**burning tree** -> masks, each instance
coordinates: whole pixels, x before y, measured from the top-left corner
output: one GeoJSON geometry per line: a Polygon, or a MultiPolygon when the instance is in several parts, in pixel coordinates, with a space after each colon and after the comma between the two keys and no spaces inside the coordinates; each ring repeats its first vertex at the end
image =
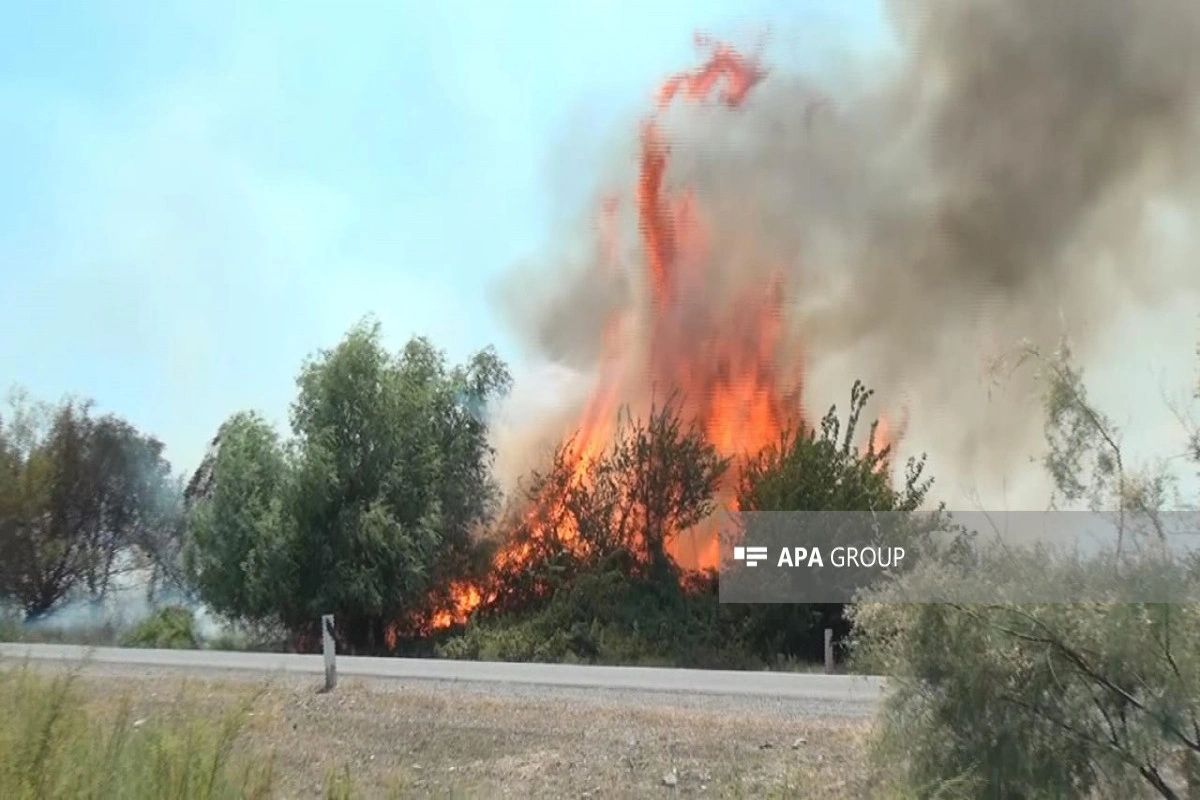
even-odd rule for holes
{"type": "MultiPolygon", "coordinates": [[[[668,177],[671,147],[665,135],[664,116],[676,101],[702,105],[711,101],[736,112],[767,73],[759,64],[729,47],[697,37],[697,45],[709,50],[708,60],[697,70],[670,76],[659,89],[652,114],[642,124],[632,210],[638,233],[638,259],[623,259],[620,238],[621,197],[610,197],[602,206],[601,264],[628,284],[634,301],[606,321],[594,391],[582,411],[576,431],[556,453],[551,469],[536,477],[520,500],[524,504],[510,540],[496,553],[487,583],[464,582],[451,587],[449,606],[431,621],[436,629],[463,622],[478,608],[505,594],[495,586],[528,574],[533,562],[549,565],[615,546],[662,573],[668,563],[690,570],[713,570],[720,562],[716,525],[702,524],[717,504],[736,509],[742,467],[789,431],[804,431],[802,347],[785,325],[783,310],[790,289],[783,270],[767,270],[767,277],[729,297],[713,283],[711,246],[701,202],[689,189],[672,187],[668,177]],[[665,491],[665,473],[648,472],[645,485],[631,482],[642,466],[667,469],[660,447],[671,449],[670,469],[694,470],[695,475],[671,474],[675,491],[707,493],[704,498],[645,494],[665,491]],[[654,394],[666,391],[671,401],[661,410],[654,406],[654,394]],[[646,414],[645,428],[630,420],[646,414]]],[[[874,431],[877,451],[890,443],[886,424],[874,431]]],[[[521,595],[539,596],[548,591],[544,583],[520,589],[521,595]]]]}
{"type": "MultiPolygon", "coordinates": [[[[280,546],[232,560],[233,565],[278,564],[265,569],[291,587],[283,617],[298,626],[331,609],[349,620],[341,626],[361,647],[391,648],[400,637],[424,635],[463,623],[478,611],[496,614],[547,602],[557,590],[598,565],[619,563],[626,577],[677,586],[719,564],[717,529],[709,518],[718,505],[736,509],[745,467],[789,431],[808,431],[803,412],[803,347],[785,323],[784,309],[793,288],[782,269],[761,268],[762,278],[728,295],[712,282],[714,255],[701,198],[672,182],[666,115],[676,102],[718,102],[720,114],[739,110],[766,71],[731,48],[702,41],[710,57],[698,70],[669,77],[641,129],[637,179],[629,204],[616,197],[603,204],[602,263],[629,286],[632,301],[606,322],[594,392],[583,406],[575,433],[557,450],[549,467],[532,476],[502,525],[488,563],[475,570],[470,534],[488,520],[495,489],[487,472],[491,454],[483,424],[464,409],[487,398],[508,379],[485,359],[471,364],[468,379],[450,378],[458,394],[447,395],[438,360],[419,342],[410,345],[398,363],[389,362],[367,331],[356,332],[333,353],[306,368],[292,419],[297,444],[282,484],[280,546]],[[637,256],[626,255],[619,237],[622,221],[637,225],[637,256]]],[[[228,441],[195,484],[221,484],[220,466],[228,441]]],[[[886,447],[884,428],[878,429],[873,453],[886,447]]],[[[268,504],[263,524],[275,525],[268,504]]]]}
{"type": "Polygon", "coordinates": [[[569,586],[583,572],[612,565],[632,580],[677,581],[680,569],[670,554],[675,539],[708,518],[715,508],[714,499],[730,462],[720,457],[697,424],[685,422],[680,401],[671,399],[661,406],[653,406],[646,420],[622,411],[610,447],[582,464],[575,457],[575,441],[571,439],[558,449],[548,469],[534,474],[505,529],[505,543],[493,562],[494,568],[475,598],[486,599],[490,612],[501,613],[523,610],[549,599],[557,589],[569,586]]]}

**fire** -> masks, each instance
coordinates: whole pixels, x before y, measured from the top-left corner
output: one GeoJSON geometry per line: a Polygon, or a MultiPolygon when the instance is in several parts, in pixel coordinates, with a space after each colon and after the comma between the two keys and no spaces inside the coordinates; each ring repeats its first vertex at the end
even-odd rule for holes
{"type": "MultiPolygon", "coordinates": [[[[587,467],[611,443],[621,405],[645,406],[654,392],[677,391],[683,414],[698,423],[721,455],[732,459],[734,468],[720,499],[726,507],[733,507],[738,463],[778,440],[782,432],[802,425],[803,368],[783,320],[788,291],[780,269],[732,299],[708,282],[711,242],[700,201],[690,191],[669,186],[670,145],[662,129],[661,115],[677,99],[697,105],[713,99],[728,109],[737,110],[766,73],[758,64],[729,48],[697,37],[697,45],[710,49],[707,61],[698,70],[673,75],[659,88],[653,113],[641,127],[639,174],[633,204],[639,234],[640,264],[621,264],[616,221],[622,206],[616,197],[602,203],[600,238],[604,266],[626,273],[640,292],[640,302],[610,320],[605,330],[595,389],[583,411],[568,455],[574,462],[574,480],[582,480],[587,467]]],[[[715,525],[702,525],[671,540],[668,553],[685,569],[716,568],[719,556],[715,525]]],[[[496,598],[494,592],[463,583],[450,588],[454,606],[433,618],[432,627],[441,628],[465,621],[477,607],[496,598]]],[[[528,513],[550,527],[561,546],[573,547],[578,533],[554,521],[555,497],[546,497],[528,513]]],[[[498,552],[493,565],[497,572],[521,566],[533,556],[532,544],[512,542],[498,552]]],[[[886,427],[877,430],[878,445],[890,440],[886,427]]]]}
{"type": "Polygon", "coordinates": [[[483,597],[478,587],[466,582],[457,582],[450,587],[450,592],[453,603],[453,609],[439,611],[432,617],[431,624],[434,629],[443,629],[449,627],[459,621],[464,620],[481,604],[483,597]]]}

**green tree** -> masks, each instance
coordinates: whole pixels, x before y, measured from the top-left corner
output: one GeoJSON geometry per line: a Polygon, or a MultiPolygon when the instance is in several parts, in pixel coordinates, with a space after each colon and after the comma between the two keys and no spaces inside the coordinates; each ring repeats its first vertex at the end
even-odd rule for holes
{"type": "Polygon", "coordinates": [[[490,349],[476,354],[464,365],[448,366],[444,355],[423,338],[412,338],[397,355],[384,349],[379,325],[364,323],[352,329],[335,348],[319,353],[302,367],[291,415],[293,439],[282,448],[260,419],[234,419],[219,436],[215,454],[192,481],[193,513],[191,555],[203,599],[233,615],[251,618],[272,614],[295,634],[311,631],[320,614],[334,613],[346,646],[355,651],[378,651],[387,647],[394,627],[428,612],[432,593],[473,566],[473,530],[492,518],[499,495],[491,477],[486,409],[490,402],[509,387],[508,369],[490,349]]]}
{"type": "Polygon", "coordinates": [[[890,444],[880,448],[877,442],[878,420],[872,423],[864,444],[858,441],[863,412],[873,393],[857,381],[852,387],[848,414],[844,426],[835,406],[831,407],[817,428],[807,425],[785,431],[779,441],[753,456],[741,474],[738,494],[739,508],[745,511],[851,511],[910,512],[921,508],[932,485],[932,479],[924,477],[925,456],[907,461],[904,485],[896,489],[889,469],[892,452],[890,444]]]}
{"type": "Polygon", "coordinates": [[[197,497],[197,481],[194,477],[188,499],[193,505],[188,519],[189,538],[184,557],[191,585],[213,610],[233,618],[248,620],[266,619],[278,613],[279,588],[288,585],[286,575],[287,521],[283,506],[290,465],[278,435],[264,419],[253,413],[237,413],[221,426],[213,448],[196,474],[205,476],[204,496],[197,497]]]}
{"type": "Polygon", "coordinates": [[[46,614],[70,596],[101,599],[108,593],[113,577],[124,569],[158,565],[164,573],[174,567],[168,562],[180,533],[178,522],[178,487],[162,454],[163,445],[114,415],[93,416],[91,402],[66,400],[56,406],[32,401],[19,391],[12,396],[7,415],[0,417],[0,594],[19,605],[31,619],[46,614]]]}
{"type": "MultiPolygon", "coordinates": [[[[903,484],[896,488],[891,471],[891,446],[877,447],[878,421],[871,423],[864,445],[860,440],[863,413],[873,393],[856,381],[851,391],[848,413],[844,425],[836,406],[831,407],[818,427],[806,425],[783,432],[779,441],[752,457],[741,473],[738,490],[738,507],[744,521],[753,525],[757,512],[876,512],[894,520],[904,518],[924,505],[933,480],[924,476],[925,458],[907,460],[903,484]]],[[[843,605],[790,603],[731,607],[725,614],[747,648],[766,661],[782,658],[821,659],[824,628],[831,627],[840,641],[850,630],[843,605]]],[[[820,536],[834,535],[822,530],[820,536]]]]}
{"type": "Polygon", "coordinates": [[[852,610],[858,654],[872,670],[889,674],[891,690],[880,722],[878,748],[882,768],[901,779],[906,790],[923,796],[953,784],[956,796],[999,798],[1055,797],[1198,797],[1200,788],[1200,560],[1194,555],[1161,548],[1164,516],[1176,500],[1174,479],[1161,463],[1141,472],[1123,455],[1119,433],[1089,399],[1082,373],[1065,347],[1050,355],[1024,347],[1019,361],[1037,366],[1045,387],[1047,449],[1043,464],[1054,483],[1056,498],[1106,512],[1118,526],[1115,549],[1066,561],[1004,543],[975,551],[968,571],[937,563],[905,575],[894,585],[881,587],[852,610]],[[1191,600],[1172,604],[1143,602],[915,604],[903,599],[952,587],[979,583],[984,575],[1009,597],[1031,597],[1030,587],[1075,587],[1096,597],[1115,597],[1147,587],[1175,587],[1175,596],[1191,600]]]}

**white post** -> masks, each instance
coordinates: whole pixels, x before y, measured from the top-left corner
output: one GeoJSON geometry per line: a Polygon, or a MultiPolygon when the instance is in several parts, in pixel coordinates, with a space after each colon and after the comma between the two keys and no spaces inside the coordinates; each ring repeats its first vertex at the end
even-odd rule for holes
{"type": "Polygon", "coordinates": [[[334,623],[334,615],[323,615],[321,619],[325,673],[325,692],[334,691],[337,682],[335,656],[334,623]]]}
{"type": "Polygon", "coordinates": [[[827,627],[824,632],[824,647],[825,669],[825,674],[834,674],[833,635],[833,630],[827,627]]]}

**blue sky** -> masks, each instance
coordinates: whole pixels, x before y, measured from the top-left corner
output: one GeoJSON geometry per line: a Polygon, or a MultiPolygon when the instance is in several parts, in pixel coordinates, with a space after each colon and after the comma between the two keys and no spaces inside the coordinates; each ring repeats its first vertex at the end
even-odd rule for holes
{"type": "Polygon", "coordinates": [[[376,314],[393,344],[416,332],[429,335],[454,358],[492,342],[514,363],[523,357],[490,304],[490,283],[524,257],[535,255],[588,183],[586,167],[574,167],[575,183],[563,183],[564,165],[580,162],[638,111],[661,76],[695,62],[690,35],[696,28],[748,37],[766,22],[805,52],[820,53],[837,44],[873,46],[883,34],[875,2],[651,1],[305,3],[166,0],[154,3],[95,2],[12,5],[0,30],[0,386],[20,384],[44,399],[83,394],[163,439],[178,469],[192,469],[219,422],[237,409],[256,408],[283,424],[303,357],[333,343],[363,314],[376,314]]]}

